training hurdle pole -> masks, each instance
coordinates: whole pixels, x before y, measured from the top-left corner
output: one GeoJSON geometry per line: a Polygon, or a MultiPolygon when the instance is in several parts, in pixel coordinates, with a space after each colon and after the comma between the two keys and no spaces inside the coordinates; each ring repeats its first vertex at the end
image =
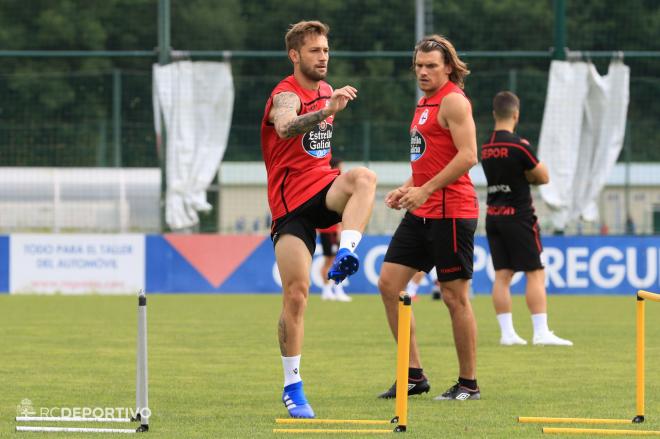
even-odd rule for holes
{"type": "Polygon", "coordinates": [[[409,295],[405,293],[399,297],[398,312],[399,310],[397,337],[397,366],[395,416],[391,422],[397,424],[394,432],[405,432],[407,428],[408,394],[408,374],[410,350],[411,305],[413,301],[409,295]]]}
{"type": "Polygon", "coordinates": [[[397,424],[394,430],[386,429],[319,429],[303,428],[291,429],[277,428],[273,429],[273,433],[334,433],[347,434],[351,433],[362,434],[376,434],[398,432],[405,432],[407,428],[408,392],[408,372],[410,348],[410,332],[412,299],[407,293],[401,292],[398,305],[397,350],[396,383],[395,416],[390,420],[360,420],[326,419],[280,418],[275,419],[275,424],[343,424],[372,425],[397,424]]]}
{"type": "Polygon", "coordinates": [[[133,429],[123,429],[101,428],[66,427],[46,427],[48,426],[41,427],[21,426],[17,426],[16,429],[17,432],[59,432],[82,433],[117,433],[132,434],[137,432],[133,429]]]}
{"type": "MultiPolygon", "coordinates": [[[[643,423],[645,419],[645,308],[645,299],[660,303],[660,294],[653,293],[638,289],[636,296],[636,416],[631,419],[608,419],[586,418],[544,417],[518,417],[518,422],[523,423],[572,423],[595,424],[620,424],[643,423]]],[[[618,434],[649,435],[660,435],[658,431],[628,430],[585,429],[551,428],[545,427],[542,432],[553,433],[592,434],[604,434],[609,435],[618,434]],[[618,431],[625,433],[611,433],[618,431]],[[582,430],[587,431],[587,433],[583,433],[582,430]]]]}
{"type": "Polygon", "coordinates": [[[635,423],[642,423],[645,419],[645,328],[645,300],[650,300],[656,302],[660,302],[660,294],[657,294],[642,290],[637,291],[636,323],[637,330],[636,345],[637,362],[636,371],[636,406],[637,414],[633,421],[635,423]]]}
{"type": "Polygon", "coordinates": [[[136,367],[136,416],[131,420],[139,422],[141,425],[137,428],[137,432],[147,432],[149,429],[149,423],[150,411],[148,407],[148,376],[147,343],[147,299],[144,290],[140,290],[138,296],[138,329],[137,344],[136,367]]]}
{"type": "Polygon", "coordinates": [[[146,293],[141,289],[138,293],[138,318],[136,364],[136,409],[134,417],[126,418],[80,417],[55,417],[21,416],[14,418],[18,422],[81,422],[104,423],[119,423],[138,422],[142,424],[136,429],[125,429],[78,427],[24,426],[16,426],[16,432],[65,432],[96,433],[135,433],[146,432],[150,429],[148,424],[150,413],[148,406],[148,377],[147,354],[147,334],[146,293]]]}
{"type": "Polygon", "coordinates": [[[630,430],[608,429],[571,428],[542,427],[542,432],[545,434],[562,434],[585,435],[611,435],[634,436],[660,436],[660,431],[644,430],[630,430]]]}

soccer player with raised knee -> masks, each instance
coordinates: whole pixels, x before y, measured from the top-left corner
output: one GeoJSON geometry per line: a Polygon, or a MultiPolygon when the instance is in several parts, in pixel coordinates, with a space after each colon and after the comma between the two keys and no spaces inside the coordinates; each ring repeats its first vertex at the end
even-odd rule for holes
{"type": "Polygon", "coordinates": [[[547,322],[547,305],[544,270],[540,257],[542,249],[539,227],[534,211],[530,189],[530,185],[548,184],[549,176],[546,166],[538,160],[527,141],[515,133],[520,113],[520,101],[516,95],[506,90],[495,95],[493,102],[494,130],[488,142],[482,146],[481,156],[483,169],[487,179],[487,202],[486,231],[495,271],[495,279],[492,290],[492,299],[501,331],[500,345],[524,345],[528,343],[516,333],[512,320],[512,304],[510,287],[514,272],[523,271],[526,277],[526,300],[533,324],[533,344],[538,345],[558,345],[571,346],[572,342],[559,337],[549,330],[547,322]]]}
{"type": "Polygon", "coordinates": [[[303,318],[309,294],[311,262],[316,243],[316,229],[328,227],[341,221],[343,225],[338,251],[327,277],[338,283],[358,270],[359,260],[354,252],[371,215],[376,187],[376,175],[371,171],[361,166],[340,174],[339,169],[332,169],[330,165],[334,117],[357,97],[357,90],[349,85],[334,90],[325,80],[329,63],[328,26],[318,21],[302,21],[291,26],[285,38],[288,57],[293,66],[293,74],[285,78],[274,88],[267,102],[261,125],[261,148],[267,172],[268,199],[273,220],[271,235],[283,290],[283,304],[278,327],[279,342],[284,372],[283,402],[291,417],[312,418],[316,415],[305,397],[300,371],[300,363],[304,332],[303,318]]]}

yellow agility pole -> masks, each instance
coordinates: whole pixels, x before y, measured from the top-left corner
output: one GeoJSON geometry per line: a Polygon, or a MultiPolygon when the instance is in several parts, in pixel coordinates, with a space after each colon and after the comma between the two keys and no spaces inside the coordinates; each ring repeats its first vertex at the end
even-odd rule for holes
{"type": "Polygon", "coordinates": [[[645,300],[650,300],[656,302],[660,302],[660,294],[657,294],[642,290],[637,291],[637,306],[636,310],[637,324],[636,350],[637,354],[636,379],[636,403],[637,415],[632,422],[639,423],[644,422],[645,400],[645,300]]]}
{"type": "Polygon", "coordinates": [[[634,422],[630,419],[609,419],[587,418],[551,417],[518,417],[518,423],[573,423],[596,424],[630,424],[634,422]]]}
{"type": "Polygon", "coordinates": [[[614,435],[637,436],[660,436],[660,431],[640,430],[629,430],[607,429],[598,429],[576,428],[565,428],[545,427],[541,429],[544,434],[564,434],[587,435],[614,435]]]}
{"type": "Polygon", "coordinates": [[[641,290],[637,292],[636,312],[636,416],[634,419],[639,423],[644,422],[645,388],[645,363],[645,302],[644,298],[640,296],[641,290]]]}
{"type": "MultiPolygon", "coordinates": [[[[645,309],[645,300],[650,300],[656,302],[660,302],[660,294],[653,293],[642,290],[638,290],[636,296],[636,406],[636,416],[630,420],[626,419],[605,419],[583,418],[541,417],[518,417],[518,423],[574,423],[597,424],[616,424],[643,423],[645,419],[645,309]]],[[[618,431],[616,430],[606,430],[609,431],[618,431]]]]}
{"type": "Polygon", "coordinates": [[[397,424],[394,430],[386,429],[333,429],[311,428],[274,428],[272,433],[355,433],[374,434],[398,432],[405,432],[407,428],[408,378],[410,347],[410,332],[412,299],[407,293],[401,292],[399,299],[398,310],[397,347],[396,388],[395,417],[390,420],[354,420],[332,419],[284,418],[275,418],[275,424],[305,424],[309,425],[330,424],[382,425],[387,424],[397,424]]]}
{"type": "Polygon", "coordinates": [[[273,433],[294,433],[299,434],[316,433],[320,433],[324,434],[333,433],[356,434],[354,433],[371,434],[391,434],[393,430],[385,429],[387,430],[365,429],[273,429],[273,433]]]}
{"type": "Polygon", "coordinates": [[[408,387],[408,376],[410,349],[411,306],[412,302],[411,297],[405,293],[400,296],[398,309],[399,313],[398,319],[397,342],[397,368],[395,417],[391,420],[398,423],[395,432],[405,432],[407,427],[408,387]]]}
{"type": "Polygon", "coordinates": [[[392,421],[384,420],[351,420],[329,419],[318,419],[296,418],[277,418],[275,420],[276,424],[352,424],[373,425],[377,425],[390,424],[392,421]]]}

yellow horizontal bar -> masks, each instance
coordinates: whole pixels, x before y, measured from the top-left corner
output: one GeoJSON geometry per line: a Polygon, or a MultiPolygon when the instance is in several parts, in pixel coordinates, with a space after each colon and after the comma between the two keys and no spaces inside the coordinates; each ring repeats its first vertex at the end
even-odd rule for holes
{"type": "Polygon", "coordinates": [[[587,418],[575,418],[553,417],[518,417],[518,423],[574,423],[597,424],[631,424],[633,419],[609,419],[587,418]]]}
{"type": "Polygon", "coordinates": [[[352,420],[330,419],[320,419],[298,418],[276,418],[274,423],[281,424],[352,424],[375,425],[384,425],[391,424],[391,421],[385,420],[352,420]]]}
{"type": "Polygon", "coordinates": [[[657,302],[660,302],[660,294],[657,294],[642,290],[639,290],[637,293],[638,297],[649,300],[657,302]]]}
{"type": "Polygon", "coordinates": [[[660,435],[660,431],[640,430],[628,430],[606,429],[592,429],[570,428],[557,428],[543,427],[542,432],[549,434],[562,434],[607,435],[621,435],[644,436],[656,436],[660,435]]]}
{"type": "Polygon", "coordinates": [[[273,433],[345,433],[352,433],[375,434],[382,434],[393,433],[393,428],[392,430],[362,429],[273,429],[273,433]]]}

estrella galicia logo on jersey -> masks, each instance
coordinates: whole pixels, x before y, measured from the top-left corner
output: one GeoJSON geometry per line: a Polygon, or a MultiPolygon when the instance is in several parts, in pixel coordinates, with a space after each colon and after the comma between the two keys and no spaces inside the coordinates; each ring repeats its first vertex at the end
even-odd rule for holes
{"type": "Polygon", "coordinates": [[[424,125],[428,118],[429,112],[428,108],[423,111],[423,112],[420,116],[418,123],[420,125],[424,125]]]}
{"type": "Polygon", "coordinates": [[[331,146],[331,141],[333,128],[332,124],[328,123],[324,120],[322,121],[310,131],[304,134],[302,141],[302,145],[306,153],[316,158],[323,158],[330,152],[331,146]]]}
{"type": "Polygon", "coordinates": [[[426,148],[425,141],[423,137],[415,126],[411,132],[410,149],[410,159],[412,163],[422,157],[424,153],[426,148]]]}

